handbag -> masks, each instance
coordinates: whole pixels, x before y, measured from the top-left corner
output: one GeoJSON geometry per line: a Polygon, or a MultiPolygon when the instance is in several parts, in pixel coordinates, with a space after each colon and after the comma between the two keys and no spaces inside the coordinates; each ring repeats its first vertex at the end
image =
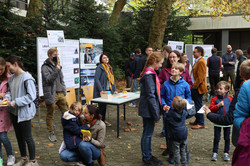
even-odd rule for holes
{"type": "Polygon", "coordinates": [[[106,160],[106,156],[104,152],[104,148],[100,148],[100,150],[101,154],[99,159],[98,160],[99,165],[101,166],[105,166],[106,160]]]}

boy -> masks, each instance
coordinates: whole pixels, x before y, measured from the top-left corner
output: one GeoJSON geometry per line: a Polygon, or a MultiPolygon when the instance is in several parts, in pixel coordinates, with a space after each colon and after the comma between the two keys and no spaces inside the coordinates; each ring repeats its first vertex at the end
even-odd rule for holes
{"type": "Polygon", "coordinates": [[[166,113],[166,118],[168,125],[169,129],[168,127],[169,139],[171,140],[172,144],[172,150],[174,154],[174,162],[176,166],[180,166],[180,154],[181,156],[181,161],[182,165],[186,165],[188,164],[187,159],[186,149],[187,145],[187,129],[185,121],[186,119],[191,117],[195,114],[195,110],[194,105],[191,109],[187,110],[187,100],[186,100],[179,96],[175,96],[173,100],[172,105],[173,109],[166,113]]]}
{"type": "MultiPolygon", "coordinates": [[[[220,114],[225,116],[229,109],[229,107],[232,101],[232,97],[227,96],[230,86],[226,81],[220,81],[217,85],[217,94],[216,96],[212,98],[211,103],[209,108],[211,111],[211,112],[220,114]]],[[[230,132],[231,128],[230,126],[222,126],[215,124],[214,125],[214,137],[213,150],[213,154],[211,159],[212,161],[216,161],[217,159],[218,147],[220,139],[221,132],[221,128],[223,127],[224,133],[225,146],[224,149],[224,159],[225,161],[229,161],[230,160],[229,156],[230,138],[230,132]]]]}
{"type": "MultiPolygon", "coordinates": [[[[164,111],[168,111],[173,109],[172,104],[173,99],[175,96],[179,96],[186,100],[190,103],[191,101],[191,93],[189,84],[180,76],[185,70],[185,65],[177,62],[172,65],[171,71],[171,75],[173,75],[168,79],[170,80],[165,81],[161,89],[161,106],[162,106],[164,111]]],[[[167,126],[167,124],[165,128],[166,130],[166,142],[168,149],[171,149],[169,145],[170,145],[168,139],[167,126]]],[[[169,163],[173,163],[173,155],[170,150],[167,151],[170,152],[169,163]]],[[[166,125],[166,121],[165,118],[163,118],[165,122],[166,125]]]]}

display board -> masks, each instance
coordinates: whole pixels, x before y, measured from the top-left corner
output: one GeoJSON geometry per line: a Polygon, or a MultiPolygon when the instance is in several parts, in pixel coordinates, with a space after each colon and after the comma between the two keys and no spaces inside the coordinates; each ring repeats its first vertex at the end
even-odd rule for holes
{"type": "MultiPolygon", "coordinates": [[[[70,88],[79,88],[80,81],[79,76],[80,69],[79,68],[79,62],[80,64],[79,57],[79,40],[73,40],[65,39],[65,46],[63,47],[57,47],[59,60],[62,67],[62,71],[64,76],[64,81],[67,89],[70,88]]],[[[39,92],[39,96],[43,96],[42,83],[41,71],[41,67],[46,59],[48,58],[47,51],[48,51],[50,47],[49,48],[48,38],[38,37],[37,40],[37,69],[39,92]]]]}
{"type": "Polygon", "coordinates": [[[171,50],[176,50],[180,52],[181,53],[183,53],[184,46],[184,42],[176,41],[168,41],[168,45],[173,49],[171,50]]]}

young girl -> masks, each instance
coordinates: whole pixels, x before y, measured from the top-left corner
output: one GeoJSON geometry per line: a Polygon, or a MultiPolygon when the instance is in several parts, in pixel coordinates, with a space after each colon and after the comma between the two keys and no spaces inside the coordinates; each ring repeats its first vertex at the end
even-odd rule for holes
{"type": "Polygon", "coordinates": [[[153,53],[149,55],[149,56],[146,63],[141,75],[142,76],[140,81],[141,85],[140,103],[139,106],[139,114],[143,119],[143,132],[141,141],[141,145],[142,157],[143,165],[148,165],[146,166],[153,165],[162,165],[162,161],[157,159],[156,157],[152,156],[151,151],[151,138],[154,131],[154,127],[156,122],[160,120],[161,111],[160,96],[160,82],[156,73],[155,70],[157,70],[162,66],[163,60],[163,56],[159,53],[153,53]]]}
{"type": "MultiPolygon", "coordinates": [[[[0,156],[2,161],[2,142],[4,146],[5,147],[8,158],[7,162],[7,166],[12,165],[15,163],[15,158],[13,152],[11,143],[7,135],[7,133],[8,131],[13,129],[13,126],[9,117],[6,107],[0,107],[0,156]]],[[[5,60],[1,57],[0,58],[0,99],[3,99],[7,91],[8,77],[8,72],[5,60]]]]}
{"type": "Polygon", "coordinates": [[[29,73],[24,71],[23,67],[23,63],[21,62],[20,58],[14,55],[10,55],[6,60],[6,64],[8,68],[13,75],[8,79],[9,90],[6,95],[4,101],[8,101],[8,106],[9,106],[8,110],[10,113],[10,117],[13,124],[18,144],[21,156],[21,160],[12,166],[39,166],[35,158],[35,143],[32,136],[31,127],[31,120],[34,116],[36,112],[34,101],[36,97],[36,92],[35,81],[33,77],[29,73]],[[26,144],[28,147],[30,160],[28,161],[26,150],[26,144]]]}

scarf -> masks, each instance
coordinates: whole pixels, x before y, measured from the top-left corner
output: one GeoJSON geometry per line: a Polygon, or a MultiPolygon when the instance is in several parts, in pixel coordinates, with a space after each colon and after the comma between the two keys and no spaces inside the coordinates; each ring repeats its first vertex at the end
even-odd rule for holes
{"type": "Polygon", "coordinates": [[[102,67],[103,66],[105,71],[107,75],[108,80],[110,89],[112,92],[112,86],[114,83],[114,78],[111,67],[109,64],[106,64],[102,63],[102,67]]]}
{"type": "Polygon", "coordinates": [[[156,78],[156,85],[159,99],[161,105],[161,103],[160,88],[160,82],[158,77],[155,71],[156,70],[154,70],[151,68],[147,67],[144,72],[143,75],[146,74],[155,74],[156,78]]]}

